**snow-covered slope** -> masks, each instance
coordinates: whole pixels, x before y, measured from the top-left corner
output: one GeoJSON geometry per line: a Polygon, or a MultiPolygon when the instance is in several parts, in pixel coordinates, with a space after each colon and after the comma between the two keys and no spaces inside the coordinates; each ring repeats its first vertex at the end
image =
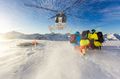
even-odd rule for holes
{"type": "Polygon", "coordinates": [[[22,47],[17,46],[19,43],[24,42],[31,42],[31,40],[11,40],[9,41],[1,41],[0,44],[0,54],[0,79],[120,79],[120,53],[119,55],[120,49],[120,41],[106,41],[103,45],[103,47],[101,51],[97,50],[91,50],[87,51],[87,55],[84,58],[80,56],[79,52],[74,49],[72,45],[68,42],[62,41],[47,41],[41,40],[39,41],[39,45],[36,47],[32,46],[22,47]]]}

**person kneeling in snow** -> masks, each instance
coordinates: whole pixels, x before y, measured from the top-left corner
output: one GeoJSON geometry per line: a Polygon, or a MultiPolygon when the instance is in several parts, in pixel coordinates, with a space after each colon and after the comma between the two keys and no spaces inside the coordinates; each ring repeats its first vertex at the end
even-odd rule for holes
{"type": "Polygon", "coordinates": [[[104,41],[103,35],[102,32],[96,32],[96,30],[94,29],[92,29],[92,34],[89,39],[90,39],[91,47],[93,49],[101,49],[102,44],[104,41]]]}
{"type": "Polygon", "coordinates": [[[79,50],[80,45],[79,41],[80,43],[81,38],[80,33],[77,31],[76,33],[71,35],[70,38],[70,43],[74,45],[73,46],[75,47],[75,49],[79,50]]]}
{"type": "Polygon", "coordinates": [[[82,39],[80,41],[80,53],[81,55],[85,55],[87,47],[89,47],[90,43],[89,39],[88,38],[88,31],[83,31],[82,34],[82,39]]]}

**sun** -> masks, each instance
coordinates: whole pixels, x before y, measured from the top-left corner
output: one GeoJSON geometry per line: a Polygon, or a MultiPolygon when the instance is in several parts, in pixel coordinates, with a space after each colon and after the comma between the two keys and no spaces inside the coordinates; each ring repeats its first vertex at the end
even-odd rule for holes
{"type": "Polygon", "coordinates": [[[12,24],[10,19],[8,19],[10,18],[4,15],[0,15],[0,33],[4,33],[10,31],[12,28],[12,24]]]}

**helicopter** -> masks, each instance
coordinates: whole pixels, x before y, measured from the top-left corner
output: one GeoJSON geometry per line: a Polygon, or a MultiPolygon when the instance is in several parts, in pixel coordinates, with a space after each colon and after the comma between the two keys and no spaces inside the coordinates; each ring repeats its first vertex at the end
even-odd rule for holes
{"type": "Polygon", "coordinates": [[[119,3],[119,1],[118,0],[114,1],[108,0],[109,1],[95,0],[28,0],[33,2],[35,3],[24,3],[25,6],[30,7],[37,8],[41,10],[45,10],[51,12],[51,16],[53,17],[47,18],[49,19],[53,19],[54,17],[54,22],[55,24],[51,26],[49,26],[49,30],[63,30],[67,24],[69,16],[75,17],[81,19],[81,21],[83,21],[87,23],[88,21],[88,23],[92,21],[96,22],[100,22],[98,24],[103,22],[105,21],[101,19],[106,17],[103,16],[106,14],[114,16],[118,15],[116,16],[120,15],[119,14],[117,10],[119,10],[119,7],[118,9],[115,5],[114,7],[116,7],[117,8],[109,8],[110,6],[106,5],[106,1],[107,2],[111,5],[112,5],[112,7],[114,2],[115,4],[119,6],[120,5],[115,3],[119,3]],[[76,13],[74,11],[75,9],[76,13]],[[78,15],[78,16],[75,15],[79,14],[78,15]],[[45,4],[47,3],[48,5],[45,4]],[[54,16],[52,16],[53,15],[54,13],[54,16]],[[72,11],[73,9],[73,13],[72,11]]]}
{"type": "Polygon", "coordinates": [[[66,25],[67,17],[64,13],[65,12],[61,12],[57,14],[56,13],[55,20],[55,26],[49,26],[49,29],[50,31],[58,29],[56,30],[63,30],[64,29],[66,25]]]}
{"type": "MultiPolygon", "coordinates": [[[[73,0],[71,4],[71,5],[65,7],[64,9],[60,10],[56,10],[46,7],[44,7],[40,4],[28,4],[28,3],[23,5],[26,5],[24,6],[32,7],[45,10],[48,11],[49,11],[55,14],[55,15],[47,19],[53,19],[54,17],[54,23],[56,23],[52,26],[48,26],[49,30],[52,31],[57,30],[61,30],[65,29],[67,21],[68,16],[74,16],[70,14],[67,12],[67,11],[71,9],[77,5],[79,5],[84,1],[82,0],[77,0],[73,2],[73,0]]],[[[67,5],[67,4],[66,3],[66,5],[67,5]]]]}

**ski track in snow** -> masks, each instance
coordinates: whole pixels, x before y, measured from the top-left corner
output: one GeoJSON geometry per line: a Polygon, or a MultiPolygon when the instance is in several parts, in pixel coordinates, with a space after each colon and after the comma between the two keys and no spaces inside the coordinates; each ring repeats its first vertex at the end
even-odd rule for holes
{"type": "MultiPolygon", "coordinates": [[[[8,48],[8,50],[4,50],[2,49],[0,52],[0,79],[119,79],[120,77],[120,53],[120,41],[108,41],[103,44],[103,47],[101,51],[99,50],[88,50],[86,55],[85,57],[81,57],[78,51],[77,52],[69,42],[59,41],[46,41],[42,40],[38,42],[41,43],[36,47],[32,46],[24,47],[20,47],[16,46],[20,41],[18,43],[18,40],[12,40],[10,41],[5,41],[4,43],[7,44],[7,47],[5,46],[1,46],[0,44],[0,48],[5,48],[3,47],[8,48]],[[4,53],[4,54],[2,53],[3,51],[4,53]]],[[[28,42],[28,40],[22,40],[22,42],[28,42]]],[[[0,42],[1,43],[3,43],[4,42],[0,42]]]]}

